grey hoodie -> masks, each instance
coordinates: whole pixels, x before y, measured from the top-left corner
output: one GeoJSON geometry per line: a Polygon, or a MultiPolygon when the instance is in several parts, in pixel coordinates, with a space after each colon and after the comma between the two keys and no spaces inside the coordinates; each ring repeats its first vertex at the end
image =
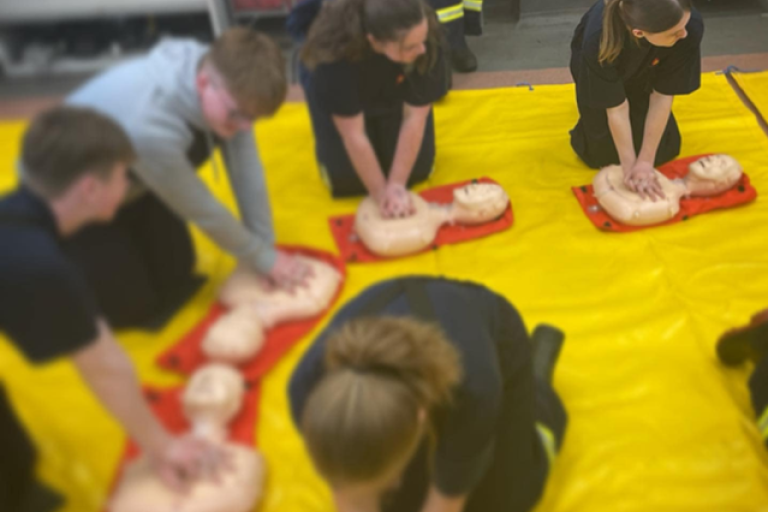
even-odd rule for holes
{"type": "Polygon", "coordinates": [[[133,168],[141,182],[128,193],[131,198],[149,189],[182,218],[196,225],[223,249],[242,262],[261,272],[268,272],[275,263],[274,235],[270,208],[263,170],[252,132],[242,132],[222,144],[221,148],[243,222],[238,221],[214,196],[196,173],[186,155],[194,139],[190,125],[207,133],[209,129],[204,119],[195,84],[198,66],[209,47],[192,40],[169,39],[160,43],[147,55],[117,66],[93,79],[71,95],[66,103],[93,108],[113,118],[124,128],[136,148],[138,159],[133,168]]]}

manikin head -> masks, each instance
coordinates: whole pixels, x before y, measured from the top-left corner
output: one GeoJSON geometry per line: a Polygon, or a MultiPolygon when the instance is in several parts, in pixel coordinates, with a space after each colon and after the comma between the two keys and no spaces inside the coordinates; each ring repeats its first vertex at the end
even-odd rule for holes
{"type": "Polygon", "coordinates": [[[287,83],[284,58],[277,44],[267,36],[244,27],[235,27],[229,29],[216,39],[201,63],[196,78],[196,86],[203,114],[208,125],[218,136],[227,139],[242,131],[250,131],[257,118],[274,115],[284,101],[287,91],[287,83]]]}
{"type": "Polygon", "coordinates": [[[454,190],[454,215],[457,221],[466,224],[478,224],[487,222],[496,218],[504,212],[509,202],[509,197],[501,186],[491,183],[478,183],[474,182],[454,190]]]}
{"type": "Polygon", "coordinates": [[[429,429],[429,416],[434,407],[449,402],[453,388],[460,380],[461,370],[458,354],[439,329],[430,324],[404,317],[372,317],[350,321],[328,338],[325,356],[325,375],[309,397],[301,417],[301,429],[308,449],[317,470],[337,492],[353,499],[357,496],[376,496],[395,485],[429,429]]]}
{"type": "Polygon", "coordinates": [[[123,200],[128,188],[127,168],[135,159],[135,153],[130,140],[120,126],[105,116],[91,109],[68,106],[60,106],[44,112],[35,119],[27,130],[23,138],[21,164],[24,183],[34,192],[52,206],[63,235],[68,235],[83,225],[92,222],[106,222],[112,219],[123,200]]]}
{"type": "Polygon", "coordinates": [[[742,173],[741,165],[729,155],[719,154],[705,157],[694,162],[689,166],[689,172],[685,179],[685,183],[689,194],[695,196],[716,195],[733,187],[740,180],[742,173]]]}
{"type": "Polygon", "coordinates": [[[256,355],[263,346],[265,338],[265,327],[259,316],[257,308],[246,305],[241,305],[231,310],[214,323],[208,331],[202,345],[202,350],[209,359],[226,364],[238,365],[247,361],[256,355]]]}
{"type": "Polygon", "coordinates": [[[192,376],[185,389],[182,399],[185,415],[192,424],[194,431],[207,436],[222,437],[227,425],[239,411],[241,407],[245,388],[244,380],[240,373],[230,366],[219,364],[209,364],[196,371],[192,376]]]}
{"type": "Polygon", "coordinates": [[[692,4],[691,0],[606,0],[603,18],[603,29],[599,57],[601,63],[613,63],[621,52],[626,41],[627,30],[630,37],[637,40],[646,39],[651,45],[659,47],[672,47],[687,36],[686,28],[691,16],[692,4]]]}

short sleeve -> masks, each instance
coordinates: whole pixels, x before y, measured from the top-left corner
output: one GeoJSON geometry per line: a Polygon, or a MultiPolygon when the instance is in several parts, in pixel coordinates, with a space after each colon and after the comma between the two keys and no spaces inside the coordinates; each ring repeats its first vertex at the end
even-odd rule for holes
{"type": "Polygon", "coordinates": [[[574,77],[576,84],[577,100],[580,106],[598,109],[607,109],[616,107],[622,104],[626,99],[625,87],[621,74],[615,64],[599,63],[599,52],[600,42],[599,37],[594,36],[590,39],[585,39],[580,54],[575,61],[574,77]]]}
{"type": "Polygon", "coordinates": [[[412,71],[406,75],[405,86],[403,97],[404,102],[413,106],[424,106],[432,104],[447,94],[448,90],[448,75],[446,59],[442,47],[439,46],[435,62],[423,75],[416,70],[412,71]]]}
{"type": "Polygon", "coordinates": [[[43,363],[58,357],[70,355],[94,341],[97,336],[97,320],[99,314],[90,290],[79,272],[68,261],[52,261],[43,266],[38,266],[20,274],[3,291],[0,300],[0,327],[6,331],[12,341],[29,360],[36,363],[43,363]]]}
{"type": "Polygon", "coordinates": [[[704,26],[699,14],[695,12],[687,26],[688,37],[680,41],[663,55],[654,70],[653,81],[653,89],[662,94],[673,96],[689,94],[699,89],[701,84],[701,43],[704,31],[704,26]]]}
{"type": "Polygon", "coordinates": [[[345,61],[319,65],[312,73],[311,82],[312,91],[319,105],[333,115],[344,117],[350,117],[360,114],[363,109],[362,103],[359,93],[357,71],[354,65],[345,61]]]}

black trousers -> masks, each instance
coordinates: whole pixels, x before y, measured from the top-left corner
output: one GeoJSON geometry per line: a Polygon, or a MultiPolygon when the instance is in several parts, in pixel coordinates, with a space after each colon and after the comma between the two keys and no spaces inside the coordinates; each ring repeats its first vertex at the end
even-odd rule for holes
{"type": "Polygon", "coordinates": [[[4,388],[0,384],[0,455],[0,498],[0,510],[6,511],[17,511],[24,496],[34,485],[35,477],[36,452],[31,441],[22,427],[13,410],[4,388]]]}
{"type": "Polygon", "coordinates": [[[113,327],[119,328],[136,327],[158,328],[162,325],[201,282],[193,275],[195,258],[191,236],[186,224],[155,196],[149,192],[139,199],[122,207],[111,223],[88,226],[66,241],[63,247],[68,256],[84,273],[102,312],[113,327]]]}
{"type": "MultiPolygon", "coordinates": [[[[619,157],[608,123],[607,113],[605,109],[596,109],[578,105],[580,118],[576,126],[570,133],[572,147],[577,154],[589,167],[597,169],[611,165],[620,164],[619,157]]],[[[636,153],[642,148],[646,118],[649,109],[650,95],[643,93],[629,95],[630,117],[633,140],[636,153]]],[[[657,152],[655,164],[657,166],[675,159],[680,154],[681,137],[675,116],[671,113],[657,152]]]]}
{"type": "Polygon", "coordinates": [[[497,295],[496,302],[501,335],[499,346],[503,352],[502,359],[508,366],[515,365],[514,378],[505,382],[503,412],[499,424],[509,426],[497,434],[493,461],[481,483],[471,494],[465,508],[465,512],[526,512],[532,509],[541,498],[550,469],[548,457],[542,438],[541,425],[553,435],[554,449],[559,449],[564,439],[567,423],[567,415],[562,402],[550,383],[535,378],[533,371],[531,345],[527,339],[521,342],[518,335],[520,322],[518,313],[505,298],[497,295]],[[523,413],[527,415],[529,421],[520,421],[523,413]]]}
{"type": "Polygon", "coordinates": [[[482,34],[482,2],[473,2],[480,6],[480,10],[469,8],[465,6],[463,0],[428,0],[428,3],[435,12],[439,20],[445,29],[447,38],[452,47],[462,46],[466,44],[463,40],[465,35],[473,35],[478,36],[482,34]],[[458,11],[461,15],[457,16],[458,11]]]}
{"type": "Polygon", "coordinates": [[[760,424],[760,429],[764,442],[768,449],[768,356],[764,356],[757,365],[749,381],[749,386],[753,408],[759,421],[762,420],[760,424]]]}
{"type": "MultiPolygon", "coordinates": [[[[539,425],[545,427],[552,435],[555,449],[559,449],[564,438],[567,424],[567,414],[559,397],[550,384],[534,377],[530,342],[518,313],[505,298],[478,284],[466,282],[462,286],[482,289],[487,292],[487,308],[495,308],[499,326],[498,330],[499,364],[505,367],[504,402],[493,450],[493,458],[480,483],[470,494],[464,510],[468,512],[526,512],[532,509],[540,499],[550,471],[549,460],[539,425]]],[[[404,488],[383,500],[383,512],[417,512],[421,510],[431,484],[428,464],[431,459],[429,443],[423,443],[414,459],[416,463],[411,465],[402,479],[404,488]]]]}
{"type": "MultiPolygon", "coordinates": [[[[310,113],[315,140],[316,158],[334,198],[358,196],[367,194],[367,190],[358,175],[349,157],[340,135],[333,122],[331,115],[317,102],[312,93],[312,74],[302,65],[300,69],[301,82],[305,92],[310,113]]],[[[365,112],[365,129],[383,172],[388,175],[396,151],[402,120],[402,105],[398,108],[394,108],[390,111],[373,113],[365,112]]],[[[407,184],[410,187],[427,179],[432,172],[435,156],[435,133],[433,112],[430,112],[425,127],[421,147],[407,184]]]]}

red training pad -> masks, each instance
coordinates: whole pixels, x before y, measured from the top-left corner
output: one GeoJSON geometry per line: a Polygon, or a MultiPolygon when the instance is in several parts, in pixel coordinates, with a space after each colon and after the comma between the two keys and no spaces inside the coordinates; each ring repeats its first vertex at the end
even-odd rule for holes
{"type": "MultiPolygon", "coordinates": [[[[360,263],[382,261],[398,258],[386,258],[374,254],[367,249],[354,233],[355,214],[351,214],[329,218],[330,227],[342,259],[347,262],[360,263]]],[[[513,223],[513,214],[511,204],[500,218],[484,224],[473,226],[457,225],[444,225],[439,229],[435,240],[432,245],[420,252],[425,252],[443,245],[455,244],[469,240],[480,238],[508,229],[513,223]]],[[[453,202],[453,191],[474,181],[468,180],[461,182],[437,187],[420,192],[420,196],[428,202],[446,204],[453,202]]],[[[487,183],[498,184],[495,180],[486,177],[476,180],[481,183],[487,183]]]]}
{"type": "MultiPolygon", "coordinates": [[[[189,431],[189,424],[184,416],[181,401],[183,387],[160,390],[146,387],[144,392],[151,409],[164,426],[172,433],[179,434],[189,431]]],[[[260,383],[255,380],[247,380],[242,407],[237,416],[229,424],[229,441],[247,446],[257,447],[256,436],[256,429],[260,400],[260,383]]],[[[123,470],[128,463],[140,455],[140,450],[133,441],[127,440],[124,452],[115,472],[110,495],[115,491],[121,477],[123,470]]]]}
{"type": "MultiPolygon", "coordinates": [[[[718,209],[730,208],[751,202],[757,197],[757,191],[753,188],[747,175],[743,173],[739,182],[732,188],[718,196],[681,198],[680,203],[680,210],[676,216],[662,223],[646,226],[629,226],[620,223],[608,215],[599,204],[594,196],[592,184],[573,188],[573,192],[587,217],[598,229],[610,232],[630,232],[652,227],[671,224],[687,220],[694,216],[718,209]]],[[[680,159],[663,165],[657,169],[670,179],[681,178],[687,175],[689,164],[708,155],[700,155],[680,159]]]]}
{"type": "MultiPolygon", "coordinates": [[[[270,370],[291,347],[315,327],[325,314],[339,298],[346,276],[345,264],[338,257],[326,252],[306,248],[281,246],[280,249],[290,253],[300,254],[324,261],[337,269],[341,276],[341,281],[336,294],[326,310],[313,318],[279,324],[267,332],[264,345],[260,352],[250,361],[241,366],[240,369],[246,379],[254,380],[260,378],[270,370]]],[[[201,346],[208,329],[218,318],[226,312],[226,308],[216,301],[203,320],[190,331],[177,343],[158,357],[157,362],[162,368],[188,375],[207,362],[207,358],[202,351],[201,346]]]]}

